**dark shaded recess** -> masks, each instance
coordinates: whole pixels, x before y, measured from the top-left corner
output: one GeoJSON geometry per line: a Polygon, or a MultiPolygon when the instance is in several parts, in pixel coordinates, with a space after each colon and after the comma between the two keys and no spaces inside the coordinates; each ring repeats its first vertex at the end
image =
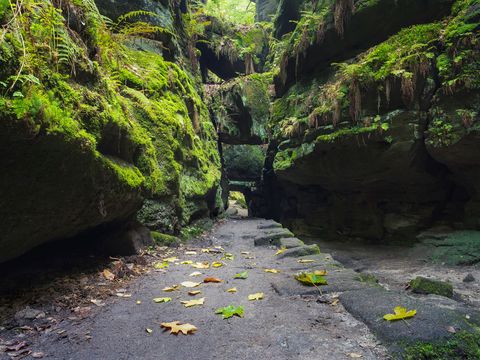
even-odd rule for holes
{"type": "Polygon", "coordinates": [[[237,145],[245,144],[256,145],[263,144],[264,141],[258,136],[252,133],[253,120],[251,115],[249,109],[245,107],[240,93],[236,92],[230,92],[229,96],[232,102],[227,109],[229,119],[235,124],[235,128],[238,130],[238,134],[232,135],[227,132],[219,132],[219,141],[226,144],[237,145]]]}
{"type": "Polygon", "coordinates": [[[305,0],[280,0],[279,2],[277,15],[274,20],[275,37],[279,39],[284,35],[294,30],[296,26],[296,21],[300,20],[301,16],[301,7],[305,0]]]}
{"type": "Polygon", "coordinates": [[[326,22],[326,27],[323,41],[319,43],[315,42],[309,46],[304,54],[297,57],[293,55],[289,57],[286,65],[282,70],[284,82],[281,75],[275,78],[276,95],[280,97],[299,79],[313,76],[317,70],[328,66],[332,63],[342,61],[351,58],[370,47],[383,41],[403,28],[416,24],[432,22],[448,15],[454,2],[453,0],[392,0],[390,1],[380,1],[360,9],[347,20],[343,37],[335,28],[332,14],[326,22]]]}
{"type": "Polygon", "coordinates": [[[0,264],[0,296],[11,296],[24,295],[26,291],[32,291],[53,282],[58,278],[63,278],[67,273],[70,278],[87,273],[95,273],[108,267],[112,260],[109,256],[128,255],[133,255],[132,246],[123,241],[130,230],[141,231],[149,240],[150,232],[146,233],[145,228],[140,227],[134,220],[128,222],[116,222],[101,225],[93,230],[86,231],[74,237],[51,242],[43,244],[31,250],[25,254],[15,259],[0,264]],[[114,249],[109,245],[114,244],[114,249]]]}
{"type": "Polygon", "coordinates": [[[197,43],[197,47],[201,54],[199,59],[204,83],[207,79],[207,70],[209,70],[219,77],[224,80],[229,80],[234,78],[241,74],[245,73],[245,63],[240,59],[238,59],[233,62],[230,61],[227,56],[221,54],[217,55],[210,47],[208,43],[201,41],[197,43]]]}

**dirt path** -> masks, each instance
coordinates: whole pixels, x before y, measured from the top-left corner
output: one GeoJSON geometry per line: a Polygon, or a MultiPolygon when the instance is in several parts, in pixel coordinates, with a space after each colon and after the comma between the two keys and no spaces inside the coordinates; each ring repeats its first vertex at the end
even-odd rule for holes
{"type": "MultiPolygon", "coordinates": [[[[280,295],[278,281],[297,283],[291,275],[303,267],[294,257],[281,259],[274,255],[277,248],[266,246],[254,247],[254,238],[270,233],[272,229],[257,229],[268,223],[264,220],[239,219],[223,221],[210,235],[211,246],[220,246],[235,256],[234,260],[221,260],[226,266],[204,270],[193,269],[191,265],[173,264],[164,272],[153,272],[134,283],[129,290],[133,297],[108,301],[97,316],[79,323],[65,322],[62,326],[65,336],[58,336],[59,330],[42,336],[36,348],[50,359],[193,359],[203,360],[218,359],[349,359],[357,357],[364,359],[387,359],[386,351],[376,340],[366,326],[353,318],[336,299],[335,292],[322,296],[318,294],[306,295],[280,295]],[[187,281],[201,281],[208,276],[214,276],[226,281],[219,284],[202,284],[197,289],[203,293],[194,297],[187,294],[190,289],[185,288],[169,293],[161,291],[165,287],[187,281]],[[159,323],[177,321],[194,324],[199,330],[193,335],[171,335],[160,328],[159,323]],[[214,314],[216,309],[228,305],[242,305],[246,309],[244,318],[236,317],[226,320],[214,314]],[[205,305],[186,308],[179,302],[205,296],[205,305]],[[247,295],[263,291],[265,299],[257,301],[247,301],[247,295]],[[171,302],[163,304],[153,303],[155,297],[173,297],[171,302]],[[248,270],[248,279],[234,279],[234,274],[248,270]],[[264,272],[264,268],[274,268],[282,271],[277,274],[264,272]],[[200,271],[204,274],[199,277],[189,277],[193,271],[200,271]],[[235,286],[239,292],[229,294],[226,290],[235,286]],[[151,328],[154,333],[148,334],[145,328],[151,328]],[[246,251],[251,255],[242,255],[246,251]]],[[[196,255],[175,254],[180,260],[205,261],[219,261],[223,255],[202,253],[199,247],[196,255]]]]}

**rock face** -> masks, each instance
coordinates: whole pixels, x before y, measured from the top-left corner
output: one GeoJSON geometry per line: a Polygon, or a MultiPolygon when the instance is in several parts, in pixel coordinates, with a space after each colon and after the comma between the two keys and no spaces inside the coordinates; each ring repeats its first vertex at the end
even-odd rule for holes
{"type": "Polygon", "coordinates": [[[256,19],[258,22],[271,21],[272,19],[275,15],[280,1],[278,0],[257,0],[256,3],[256,19]]]}
{"type": "Polygon", "coordinates": [[[276,83],[278,98],[273,105],[270,126],[272,132],[262,186],[253,195],[253,215],[269,216],[284,223],[297,234],[358,237],[379,240],[383,239],[414,240],[416,232],[435,223],[464,227],[478,228],[480,215],[478,197],[479,165],[474,154],[478,153],[479,93],[478,66],[479,8],[477,1],[457,1],[451,10],[452,1],[377,1],[373,2],[336,0],[315,9],[299,2],[296,8],[287,10],[286,1],[280,4],[276,27],[282,33],[281,13],[290,19],[295,17],[295,11],[305,10],[295,29],[287,37],[287,44],[276,83]]]}
{"type": "Polygon", "coordinates": [[[268,87],[271,79],[271,74],[254,74],[243,77],[240,77],[232,81],[220,86],[212,86],[210,108],[217,126],[220,141],[223,143],[236,145],[243,144],[263,144],[267,142],[266,126],[270,115],[268,87]]]}
{"type": "MultiPolygon", "coordinates": [[[[13,258],[44,242],[69,237],[103,224],[124,221],[135,216],[135,212],[144,205],[139,217],[154,230],[175,232],[194,219],[216,213],[223,207],[220,190],[220,162],[214,126],[199,93],[197,80],[176,64],[168,61],[157,52],[140,50],[131,44],[144,41],[124,34],[118,24],[119,33],[113,34],[107,28],[97,9],[86,2],[77,5],[44,1],[33,5],[36,11],[22,11],[22,16],[13,18],[8,10],[1,10],[0,22],[13,21],[0,45],[0,82],[8,88],[0,97],[0,166],[2,173],[0,180],[0,262],[13,258]],[[54,40],[40,17],[33,13],[57,14],[54,40]],[[23,37],[31,56],[21,61],[22,47],[18,32],[30,34],[23,37]],[[62,12],[55,11],[55,6],[62,6],[62,12]],[[44,51],[47,43],[53,52],[44,51]],[[66,18],[61,14],[68,14],[68,30],[66,18]]],[[[166,1],[141,3],[155,13],[162,12],[165,21],[177,21],[179,8],[166,1]]],[[[126,1],[98,2],[113,19],[122,11],[139,10],[126,1]]],[[[177,31],[180,39],[183,30],[179,27],[177,31]]],[[[169,24],[157,23],[168,28],[169,24]]]]}

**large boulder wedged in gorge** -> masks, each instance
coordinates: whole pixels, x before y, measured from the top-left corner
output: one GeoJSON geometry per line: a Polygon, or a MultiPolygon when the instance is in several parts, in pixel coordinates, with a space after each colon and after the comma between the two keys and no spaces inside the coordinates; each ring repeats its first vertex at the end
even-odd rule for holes
{"type": "Polygon", "coordinates": [[[72,11],[82,22],[78,33],[67,25],[67,21],[56,7],[58,2],[44,1],[28,5],[34,7],[13,16],[10,12],[0,15],[11,22],[0,46],[0,84],[6,84],[0,98],[0,164],[3,173],[0,179],[0,262],[13,258],[45,242],[70,237],[105,224],[119,224],[131,220],[142,206],[144,198],[163,207],[170,217],[154,226],[160,230],[173,232],[199,217],[212,215],[223,206],[219,191],[220,175],[220,161],[215,130],[207,109],[198,92],[194,78],[176,64],[166,61],[159,53],[135,50],[123,44],[130,41],[127,35],[112,33],[97,10],[89,4],[60,4],[65,14],[72,11]],[[56,14],[56,32],[53,40],[37,13],[56,14]],[[58,57],[44,49],[47,41],[57,47],[58,57]],[[23,40],[29,56],[23,57],[23,40]],[[63,49],[70,49],[67,55],[63,49]]]}
{"type": "Polygon", "coordinates": [[[344,61],[377,44],[402,29],[411,25],[431,22],[449,15],[454,0],[382,0],[376,1],[354,0],[333,0],[324,5],[328,11],[324,11],[322,5],[312,12],[313,19],[299,22],[292,35],[288,51],[284,54],[281,64],[281,70],[275,81],[277,95],[283,95],[287,89],[299,79],[314,75],[317,70],[336,62],[344,61]]]}
{"type": "Polygon", "coordinates": [[[210,110],[216,123],[220,141],[223,143],[235,145],[244,144],[264,144],[268,141],[267,138],[266,126],[270,115],[270,106],[269,83],[271,76],[270,74],[254,74],[243,77],[240,77],[232,81],[219,86],[215,85],[211,86],[210,95],[210,110]]]}

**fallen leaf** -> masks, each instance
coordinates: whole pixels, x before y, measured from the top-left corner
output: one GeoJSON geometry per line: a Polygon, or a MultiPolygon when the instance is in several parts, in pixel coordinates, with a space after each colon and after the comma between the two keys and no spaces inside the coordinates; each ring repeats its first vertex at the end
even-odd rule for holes
{"type": "Polygon", "coordinates": [[[450,333],[455,333],[457,332],[455,328],[453,326],[449,326],[448,328],[447,326],[447,331],[450,333]]]}
{"type": "Polygon", "coordinates": [[[164,262],[168,262],[171,263],[175,262],[179,260],[177,257],[169,257],[171,258],[167,258],[163,259],[164,262]]]}
{"type": "Polygon", "coordinates": [[[139,305],[143,303],[139,300],[137,300],[136,303],[138,305],[139,305]]]}
{"type": "Polygon", "coordinates": [[[101,307],[105,306],[105,303],[103,301],[95,299],[92,299],[89,301],[99,307],[101,307]]]}
{"type": "Polygon", "coordinates": [[[307,259],[301,259],[296,262],[301,263],[305,264],[307,263],[311,263],[315,262],[315,260],[307,259]]]}
{"type": "Polygon", "coordinates": [[[338,299],[340,298],[335,298],[330,304],[333,306],[337,306],[340,300],[338,299]]]}
{"type": "Polygon", "coordinates": [[[223,280],[213,277],[208,277],[204,279],[204,283],[219,283],[223,282],[223,280]]]}
{"type": "Polygon", "coordinates": [[[200,252],[205,253],[210,253],[210,249],[206,248],[204,248],[200,250],[202,251],[200,252]]]}
{"type": "Polygon", "coordinates": [[[197,271],[192,273],[188,276],[190,276],[193,277],[202,275],[202,273],[197,271]]]}
{"type": "Polygon", "coordinates": [[[198,262],[191,265],[191,266],[198,269],[208,269],[210,266],[209,262],[198,262]]]}
{"type": "Polygon", "coordinates": [[[326,279],[321,275],[318,275],[314,273],[301,272],[301,273],[294,275],[295,279],[302,283],[302,284],[310,286],[323,285],[327,285],[328,283],[326,279]]]}
{"type": "Polygon", "coordinates": [[[145,329],[148,334],[152,334],[153,332],[153,330],[149,328],[147,328],[145,329]]]}
{"type": "Polygon", "coordinates": [[[183,287],[192,288],[199,286],[201,283],[194,282],[188,281],[184,281],[186,282],[182,282],[181,284],[183,287]]]}
{"type": "Polygon", "coordinates": [[[113,281],[115,279],[115,275],[110,271],[108,269],[104,269],[102,273],[105,279],[111,281],[113,281]]]}
{"type": "Polygon", "coordinates": [[[416,310],[411,310],[407,311],[406,307],[396,306],[394,309],[394,314],[387,314],[383,316],[384,319],[388,321],[392,321],[406,319],[414,317],[416,314],[416,310]]]}
{"type": "Polygon", "coordinates": [[[116,293],[117,298],[118,297],[125,298],[131,298],[132,296],[132,294],[126,293],[116,293]]]}
{"type": "Polygon", "coordinates": [[[329,273],[325,270],[316,270],[312,273],[315,275],[324,276],[328,274],[329,273]]]}
{"type": "Polygon", "coordinates": [[[224,320],[232,317],[235,315],[239,317],[243,317],[244,315],[244,310],[243,306],[237,306],[229,305],[229,306],[217,309],[214,314],[221,314],[224,320]]]}
{"type": "Polygon", "coordinates": [[[234,260],[234,258],[235,258],[233,254],[229,253],[225,253],[223,257],[222,256],[222,261],[223,259],[228,260],[234,260]]]}
{"type": "Polygon", "coordinates": [[[181,301],[182,304],[186,307],[191,307],[199,305],[203,305],[205,300],[204,296],[203,298],[193,300],[189,300],[181,301]]]}
{"type": "Polygon", "coordinates": [[[170,287],[166,287],[162,289],[162,291],[169,292],[175,291],[179,289],[181,287],[178,285],[173,285],[170,287]]]}
{"type": "Polygon", "coordinates": [[[161,262],[163,263],[158,262],[154,263],[153,266],[156,269],[162,269],[167,268],[169,267],[169,263],[166,261],[161,262]]]}
{"type": "Polygon", "coordinates": [[[351,358],[362,358],[363,356],[363,355],[356,353],[348,353],[347,355],[351,358]]]}
{"type": "Polygon", "coordinates": [[[244,255],[250,255],[250,252],[246,251],[242,251],[241,254],[244,255]]]}
{"type": "Polygon", "coordinates": [[[42,358],[46,355],[42,352],[34,352],[30,355],[34,358],[38,358],[36,359],[42,358]]]}
{"type": "Polygon", "coordinates": [[[185,265],[189,265],[193,264],[193,261],[189,260],[185,261],[180,262],[180,264],[185,265]]]}
{"type": "Polygon", "coordinates": [[[275,254],[275,255],[279,255],[285,252],[287,249],[285,246],[282,246],[275,254]]]}
{"type": "Polygon", "coordinates": [[[222,267],[224,264],[221,262],[220,262],[214,261],[216,262],[212,262],[212,267],[217,268],[222,267]]]}
{"type": "Polygon", "coordinates": [[[160,298],[155,298],[152,300],[156,303],[166,303],[171,301],[173,299],[169,297],[158,297],[160,298]]]}
{"type": "Polygon", "coordinates": [[[195,290],[197,291],[191,291],[187,293],[192,296],[193,296],[197,295],[201,293],[201,291],[195,290]]]}
{"type": "Polygon", "coordinates": [[[254,294],[248,295],[248,299],[249,301],[262,300],[264,297],[264,293],[256,293],[254,294]]]}
{"type": "Polygon", "coordinates": [[[185,255],[197,255],[197,252],[195,251],[187,251],[186,250],[185,255]]]}
{"type": "Polygon", "coordinates": [[[234,278],[239,279],[247,279],[248,277],[248,272],[246,271],[242,271],[244,272],[239,273],[234,276],[234,278]]]}
{"type": "Polygon", "coordinates": [[[264,269],[265,272],[269,273],[273,273],[275,274],[280,272],[280,270],[272,269],[264,269]]]}
{"type": "Polygon", "coordinates": [[[237,288],[235,287],[228,289],[227,292],[232,293],[236,293],[237,292],[237,288]]]}
{"type": "Polygon", "coordinates": [[[170,333],[178,335],[179,331],[180,332],[185,335],[190,334],[198,330],[194,325],[186,323],[187,324],[182,324],[178,321],[174,321],[176,322],[165,323],[161,323],[161,327],[166,329],[170,329],[170,333]]]}

